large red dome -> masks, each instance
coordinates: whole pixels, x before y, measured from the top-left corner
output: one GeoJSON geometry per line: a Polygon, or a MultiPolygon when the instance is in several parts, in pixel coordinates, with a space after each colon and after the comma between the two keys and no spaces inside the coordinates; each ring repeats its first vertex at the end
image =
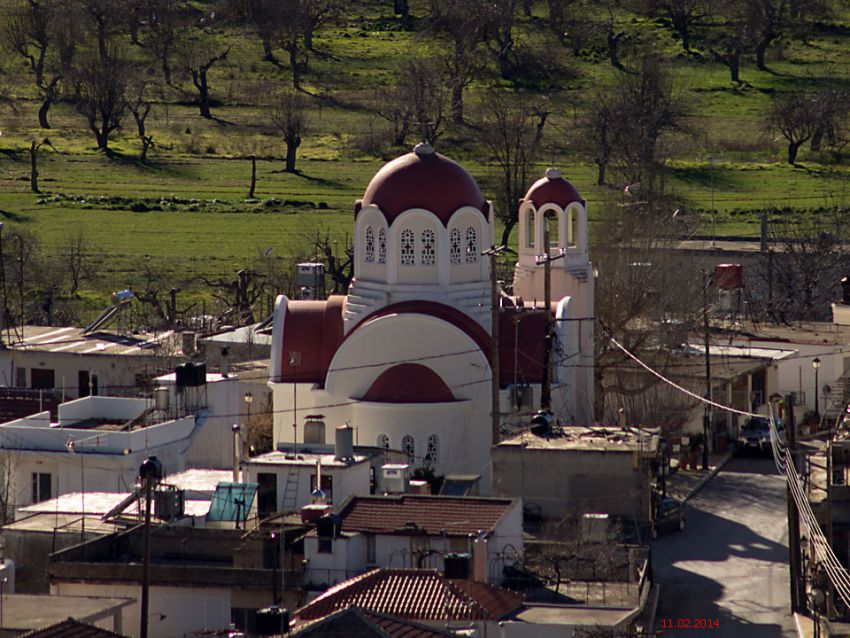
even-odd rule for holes
{"type": "Polygon", "coordinates": [[[415,150],[390,162],[380,169],[370,182],[356,210],[371,205],[377,206],[383,213],[389,226],[403,212],[412,208],[421,208],[433,212],[446,227],[453,213],[463,206],[470,206],[482,212],[487,217],[488,205],[475,181],[469,173],[456,162],[436,152],[427,144],[419,144],[415,150]]]}
{"type": "Polygon", "coordinates": [[[556,204],[565,210],[572,202],[584,203],[576,188],[568,181],[562,177],[559,170],[550,168],[546,172],[546,176],[536,181],[530,188],[525,196],[525,200],[531,200],[537,209],[545,204],[550,203],[556,204]]]}

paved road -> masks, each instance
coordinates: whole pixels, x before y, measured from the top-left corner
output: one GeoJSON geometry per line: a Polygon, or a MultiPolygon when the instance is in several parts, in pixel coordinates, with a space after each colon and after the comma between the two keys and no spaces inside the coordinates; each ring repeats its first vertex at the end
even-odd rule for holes
{"type": "Polygon", "coordinates": [[[735,459],[726,466],[686,507],[687,530],[661,537],[653,544],[653,570],[661,589],[657,628],[659,637],[692,635],[755,638],[795,636],[793,619],[789,612],[788,538],[784,482],[776,472],[771,459],[735,459]],[[681,626],[679,619],[706,619],[719,626],[713,629],[662,629],[662,619],[670,619],[665,625],[681,626]]]}

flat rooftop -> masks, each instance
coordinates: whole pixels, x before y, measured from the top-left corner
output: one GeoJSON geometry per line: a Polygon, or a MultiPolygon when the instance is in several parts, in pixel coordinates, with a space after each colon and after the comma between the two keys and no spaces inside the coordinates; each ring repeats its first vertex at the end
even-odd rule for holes
{"type": "MultiPolygon", "coordinates": [[[[19,508],[17,511],[19,519],[32,514],[67,514],[79,517],[83,515],[97,515],[101,516],[109,512],[128,496],[128,493],[112,492],[86,492],[84,493],[70,493],[62,495],[56,498],[19,508]]],[[[185,500],[184,513],[188,516],[205,516],[210,509],[210,500],[185,500]]],[[[125,509],[123,514],[127,516],[139,516],[138,500],[125,509]]]]}
{"type": "Polygon", "coordinates": [[[361,455],[356,455],[349,461],[340,460],[332,453],[323,453],[283,451],[272,451],[247,460],[247,465],[306,466],[314,466],[321,461],[322,467],[345,467],[366,461],[368,457],[361,455]]]}
{"type": "Polygon", "coordinates": [[[10,630],[27,631],[52,625],[71,618],[83,622],[95,622],[110,617],[116,611],[135,602],[135,599],[121,598],[92,597],[53,595],[3,594],[3,627],[4,633],[10,630]]]}
{"type": "Polygon", "coordinates": [[[805,321],[786,324],[774,324],[766,322],[755,324],[750,321],[743,321],[733,324],[724,325],[722,338],[727,341],[731,337],[733,341],[739,345],[744,340],[758,346],[760,342],[782,342],[790,344],[808,345],[839,346],[844,345],[850,347],[850,326],[840,325],[825,321],[805,321]]]}
{"type": "Polygon", "coordinates": [[[659,443],[659,433],[657,429],[637,428],[610,426],[570,426],[566,427],[554,428],[549,434],[542,436],[528,432],[524,432],[502,441],[497,447],[518,447],[543,450],[561,450],[591,452],[632,452],[637,451],[654,455],[657,451],[659,443]]]}
{"type": "Polygon", "coordinates": [[[161,354],[160,349],[164,346],[170,349],[177,345],[180,335],[173,331],[124,333],[108,330],[99,330],[86,335],[82,327],[24,326],[22,332],[19,327],[17,335],[12,331],[11,340],[5,344],[8,349],[19,351],[29,351],[76,354],[99,354],[122,355],[151,356],[155,354],[161,354]]]}

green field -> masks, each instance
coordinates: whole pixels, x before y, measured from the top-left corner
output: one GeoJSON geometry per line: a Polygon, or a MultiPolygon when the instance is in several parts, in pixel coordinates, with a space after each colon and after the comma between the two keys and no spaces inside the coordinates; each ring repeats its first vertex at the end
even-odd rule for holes
{"type": "MultiPolygon", "coordinates": [[[[318,31],[305,80],[308,97],[308,129],[299,152],[298,174],[283,172],[283,142],[269,127],[273,95],[291,82],[288,68],[262,61],[260,42],[243,29],[225,29],[219,36],[234,46],[227,60],[210,71],[215,121],[198,116],[186,78],[178,75],[178,87],[157,99],[147,125],[155,140],[148,165],[140,164],[132,119],[112,138],[113,158],[95,150],[94,139],[70,103],[59,101],[51,111],[52,130],[37,129],[35,85],[22,58],[5,54],[0,60],[0,84],[14,104],[0,103],[0,211],[7,228],[33,231],[46,255],[60,250],[81,228],[98,274],[83,283],[80,304],[93,308],[106,300],[106,292],[123,286],[141,287],[143,263],[154,263],[168,281],[193,295],[208,295],[198,277],[231,277],[239,268],[252,267],[262,254],[285,261],[310,256],[316,235],[332,237],[341,252],[352,229],[353,205],[383,161],[408,150],[388,143],[388,123],[375,112],[376,89],[394,81],[399,62],[436,51],[441,45],[413,30],[403,30],[391,13],[392,3],[352,2],[350,14],[318,31]],[[29,192],[29,144],[48,136],[53,146],[42,150],[39,163],[41,194],[29,192]],[[247,200],[251,155],[259,157],[256,200],[247,200]]],[[[719,234],[757,236],[758,210],[767,207],[813,208],[849,204],[850,163],[845,155],[802,151],[797,166],[786,164],[784,141],[764,126],[765,111],[774,95],[827,80],[846,86],[850,47],[850,31],[836,19],[816,26],[806,44],[790,38],[768,53],[769,71],[757,71],[750,55],[743,60],[741,85],[731,83],[727,69],[698,53],[686,57],[663,23],[620,11],[618,19],[634,40],[650,41],[668,53],[676,73],[676,89],[690,100],[689,133],[668,138],[667,188],[683,211],[697,211],[705,223],[713,206],[719,234]]],[[[468,125],[446,130],[437,149],[463,162],[490,198],[496,190],[497,169],[487,151],[477,142],[480,107],[497,91],[521,100],[546,95],[552,108],[538,167],[540,174],[550,162],[560,166],[588,200],[592,219],[601,202],[618,198],[621,186],[595,186],[596,171],[576,132],[581,112],[592,107],[590,89],[598,83],[616,82],[618,73],[598,48],[574,55],[541,26],[547,4],[537,2],[532,17],[519,19],[516,41],[545,57],[551,67],[545,80],[514,87],[500,80],[492,67],[484,68],[465,92],[468,125]]],[[[423,4],[412,2],[413,15],[423,14],[423,4]]]]}

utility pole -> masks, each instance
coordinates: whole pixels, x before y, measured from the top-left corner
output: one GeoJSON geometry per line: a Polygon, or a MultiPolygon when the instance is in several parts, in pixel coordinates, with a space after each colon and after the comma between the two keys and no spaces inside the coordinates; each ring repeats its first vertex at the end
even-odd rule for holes
{"type": "Polygon", "coordinates": [[[497,261],[498,255],[506,251],[506,246],[494,246],[482,252],[482,255],[489,257],[490,263],[491,305],[491,394],[492,444],[497,445],[500,441],[501,436],[500,407],[500,357],[499,352],[500,336],[499,332],[500,310],[500,292],[497,277],[497,261]]]}
{"type": "MultiPolygon", "coordinates": [[[[702,270],[703,306],[703,321],[705,356],[705,367],[706,397],[709,401],[713,401],[712,388],[712,381],[710,355],[709,323],[708,312],[708,278],[704,269],[702,270]]],[[[708,404],[703,417],[703,447],[702,462],[704,471],[708,469],[708,434],[712,413],[711,408],[711,404],[708,404]]]]}
{"type": "Polygon", "coordinates": [[[536,257],[536,264],[544,264],[544,351],[543,374],[540,405],[542,410],[551,411],[552,340],[551,291],[551,262],[564,256],[563,251],[554,256],[550,256],[550,241],[549,218],[544,215],[544,235],[543,240],[545,253],[536,257]]]}
{"type": "MultiPolygon", "coordinates": [[[[805,587],[802,572],[802,556],[800,544],[800,528],[799,513],[789,485],[786,486],[789,535],[789,558],[790,578],[791,612],[804,612],[806,608],[805,587]]],[[[794,410],[795,397],[792,393],[785,396],[786,412],[786,426],[788,451],[797,471],[796,428],[794,410]]]]}

